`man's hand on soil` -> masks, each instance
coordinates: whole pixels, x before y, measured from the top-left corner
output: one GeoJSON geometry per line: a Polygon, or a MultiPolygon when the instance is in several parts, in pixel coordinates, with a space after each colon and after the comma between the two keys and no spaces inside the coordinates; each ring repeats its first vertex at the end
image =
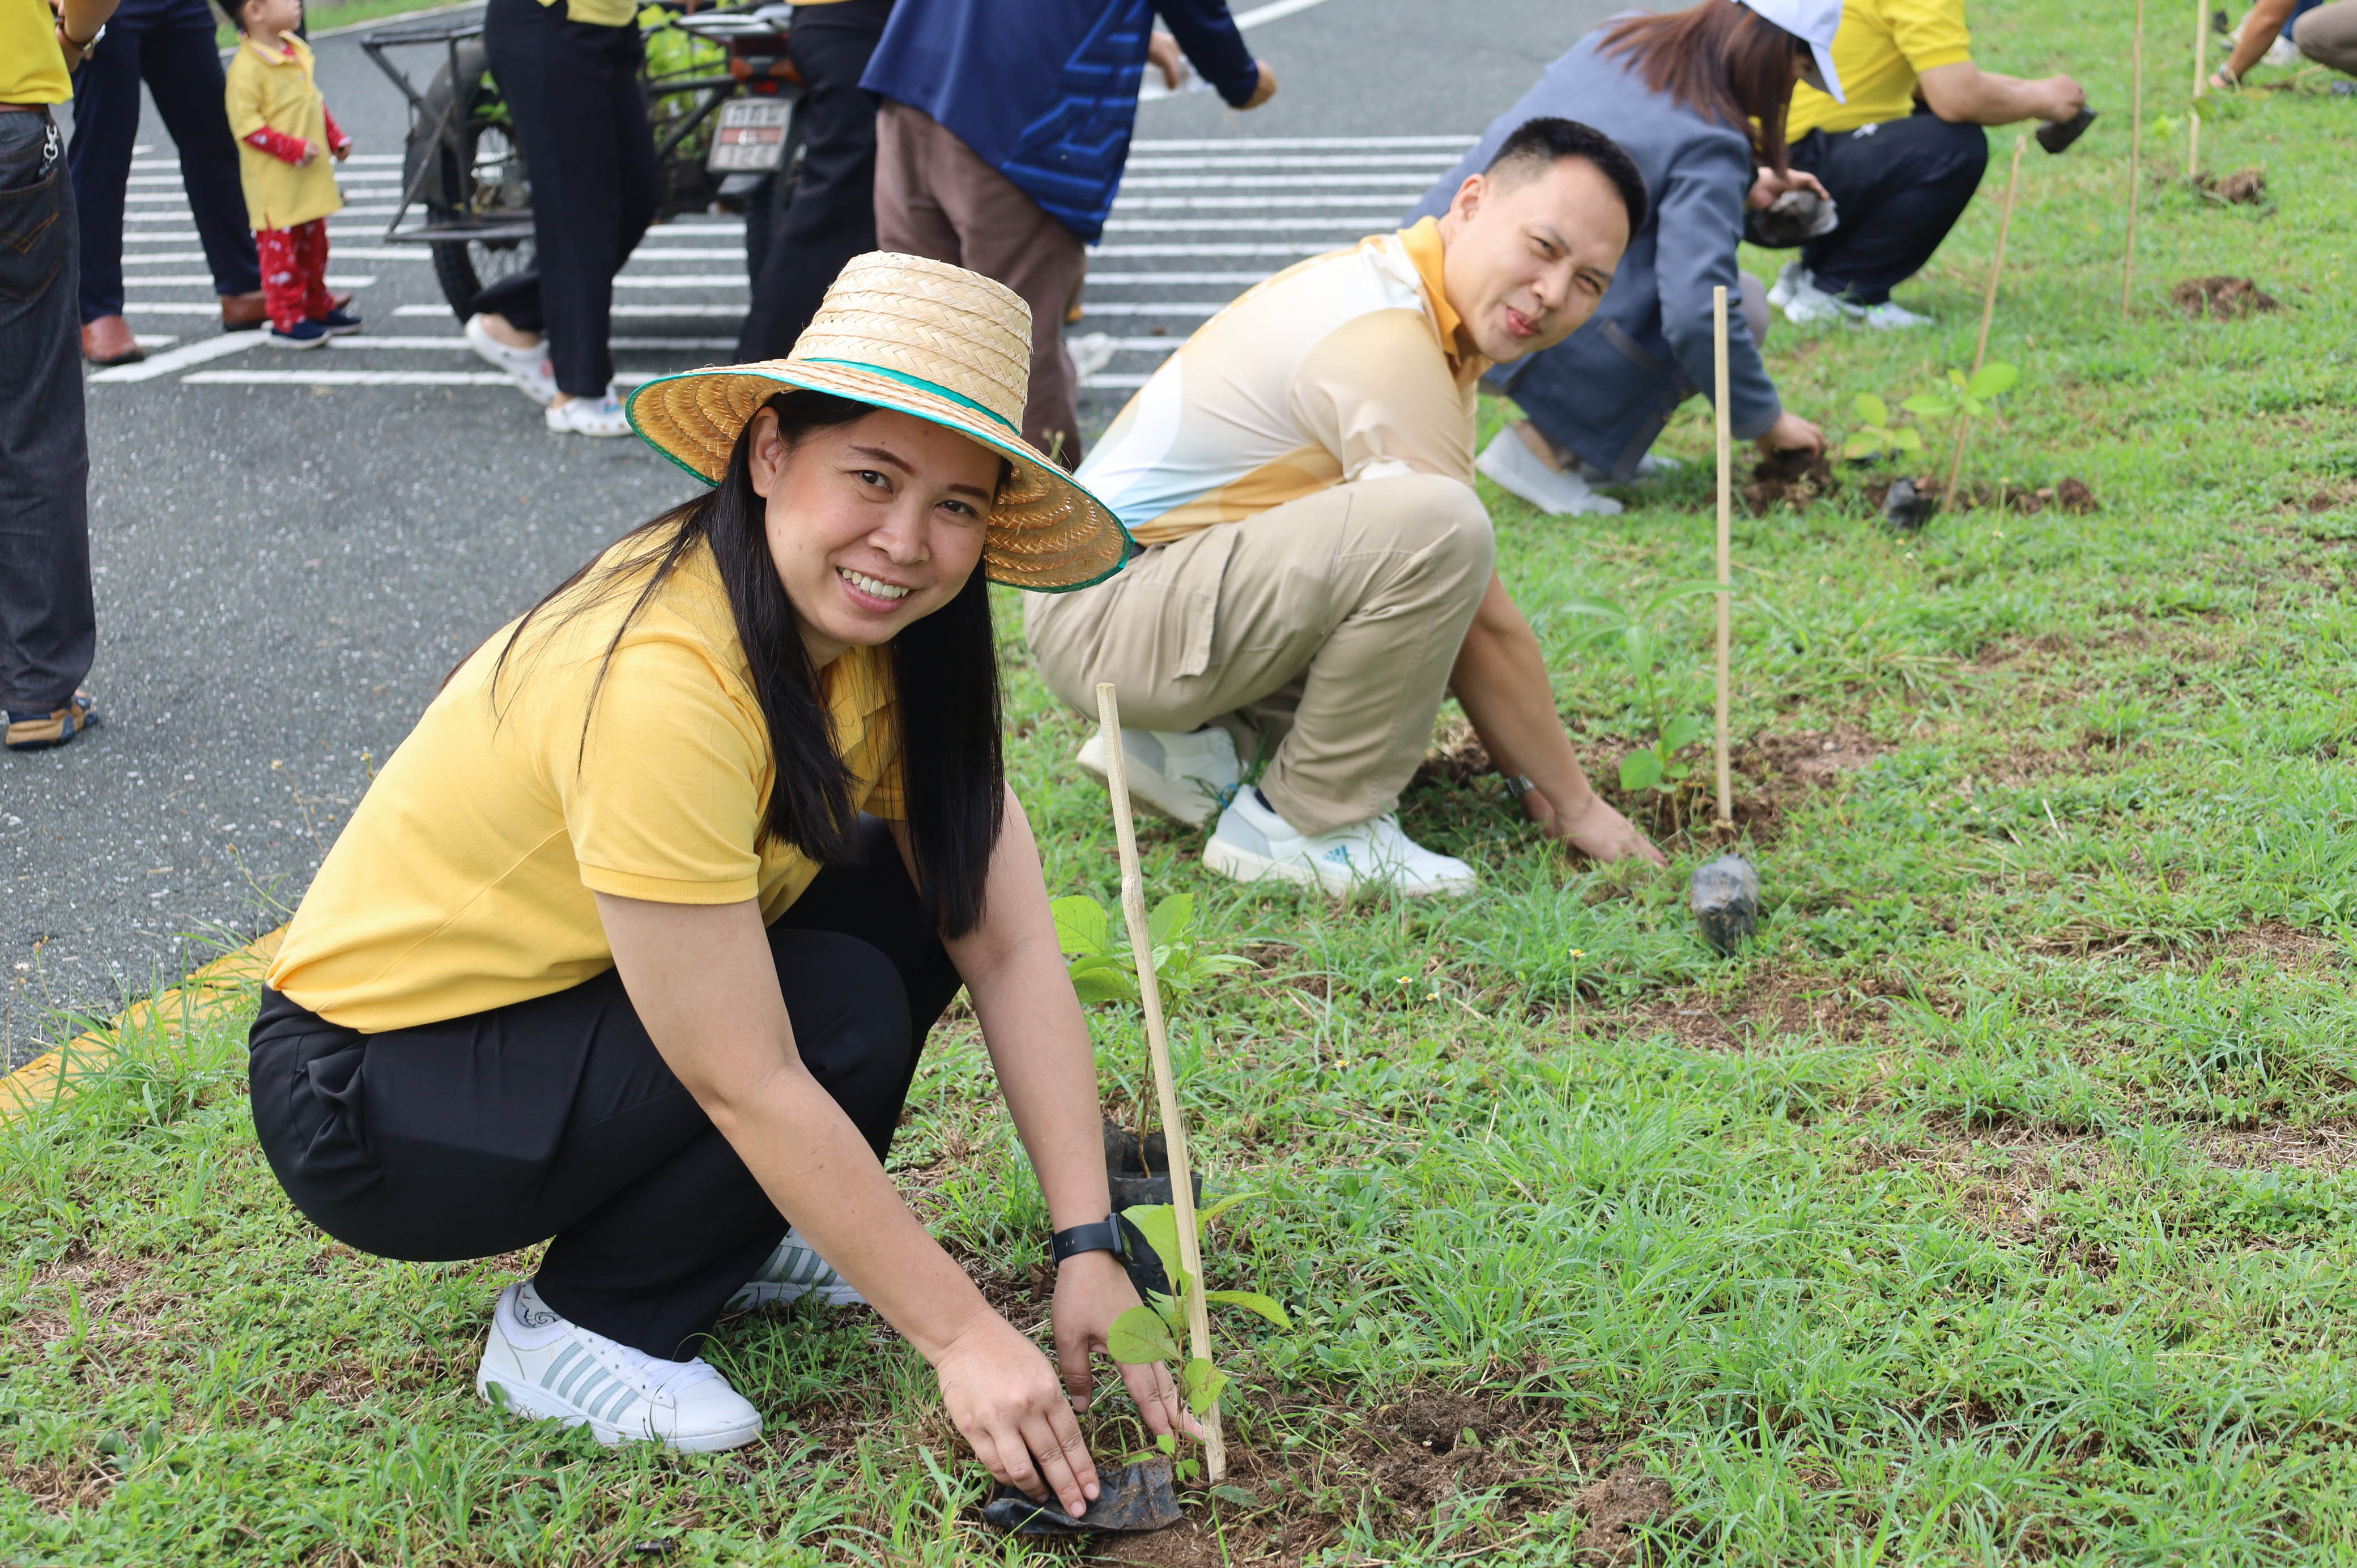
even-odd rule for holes
{"type": "Polygon", "coordinates": [[[1813,456],[1823,454],[1826,446],[1826,439],[1820,426],[1785,410],[1767,433],[1758,438],[1757,445],[1763,455],[1771,456],[1780,452],[1804,449],[1813,456]]]}
{"type": "Polygon", "coordinates": [[[1641,858],[1665,868],[1668,863],[1663,854],[1617,810],[1592,794],[1584,808],[1557,820],[1551,835],[1602,863],[1641,858]]]}

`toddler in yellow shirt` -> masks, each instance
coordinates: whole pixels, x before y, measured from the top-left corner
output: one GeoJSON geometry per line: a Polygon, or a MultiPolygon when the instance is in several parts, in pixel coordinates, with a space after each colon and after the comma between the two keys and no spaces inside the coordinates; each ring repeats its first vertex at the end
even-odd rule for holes
{"type": "Polygon", "coordinates": [[[328,247],[326,218],[344,205],[330,165],[320,160],[323,150],[341,162],[352,145],[328,113],[315,81],[313,51],[295,31],[302,20],[302,0],[243,0],[232,15],[243,40],[228,65],[226,87],[228,118],[240,145],[242,184],[257,243],[271,343],[292,349],[323,347],[329,337],[359,331],[362,323],[328,294],[325,277],[328,247]]]}

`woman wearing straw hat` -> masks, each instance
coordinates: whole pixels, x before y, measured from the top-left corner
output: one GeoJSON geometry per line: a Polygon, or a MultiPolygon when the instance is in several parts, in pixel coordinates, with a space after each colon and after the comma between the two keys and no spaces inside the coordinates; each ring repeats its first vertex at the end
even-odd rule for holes
{"type": "MultiPolygon", "coordinates": [[[[790,359],[683,373],[639,389],[630,413],[640,435],[716,488],[630,532],[460,664],[375,781],[311,885],[274,963],[252,1043],[253,1108],[263,1147],[295,1205],[330,1234],[366,1252],[415,1261],[480,1259],[553,1239],[535,1275],[500,1293],[476,1386],[505,1409],[689,1450],[727,1449],[758,1437],[761,1416],[693,1350],[725,1309],[808,1294],[868,1302],[933,1364],[950,1412],[994,1475],[1079,1513],[1097,1482],[1072,1416],[1112,1320],[1137,1300],[1111,1246],[1092,1043],[1060,956],[1032,831],[1001,778],[999,697],[985,578],[1041,591],[1079,587],[1117,571],[1131,545],[1109,511],[1016,434],[1026,394],[1029,318],[1012,292],[952,265],[875,252],[849,263],[790,359]],[[926,1033],[963,983],[1060,1236],[1054,1319],[1063,1376],[988,1304],[897,1197],[882,1165],[926,1033]]],[[[1124,1375],[1157,1432],[1186,1423],[1167,1374],[1132,1367],[1124,1375]]]]}

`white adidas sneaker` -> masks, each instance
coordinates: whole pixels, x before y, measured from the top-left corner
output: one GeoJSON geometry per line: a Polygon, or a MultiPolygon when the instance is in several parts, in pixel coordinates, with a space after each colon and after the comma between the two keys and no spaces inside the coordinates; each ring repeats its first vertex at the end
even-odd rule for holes
{"type": "Polygon", "coordinates": [[[1478,874],[1467,863],[1426,850],[1407,837],[1392,813],[1316,835],[1299,833],[1253,789],[1241,789],[1224,811],[1202,855],[1207,867],[1245,884],[1268,879],[1319,888],[1339,897],[1364,889],[1388,890],[1410,897],[1462,896],[1478,886],[1478,874]]]}
{"type": "Polygon", "coordinates": [[[530,349],[511,347],[493,337],[485,325],[481,314],[469,317],[462,331],[466,340],[478,356],[494,368],[508,375],[527,396],[544,408],[552,403],[559,392],[544,342],[530,349]]]}
{"type": "Polygon", "coordinates": [[[728,1302],[724,1311],[751,1310],[771,1304],[785,1304],[811,1295],[829,1306],[866,1305],[857,1290],[841,1278],[791,1227],[763,1265],[728,1302]]]}
{"type": "MultiPolygon", "coordinates": [[[[1188,733],[1125,728],[1122,733],[1127,784],[1132,800],[1186,827],[1202,827],[1238,788],[1243,776],[1232,736],[1222,726],[1211,725],[1188,733]]],[[[1080,768],[1101,781],[1107,778],[1105,738],[1102,729],[1083,745],[1076,759],[1080,768]]]]}
{"type": "Polygon", "coordinates": [[[480,1398],[525,1417],[587,1427],[602,1444],[651,1440],[683,1452],[712,1452],[739,1447],[759,1437],[763,1424],[759,1412],[702,1359],[676,1361],[656,1359],[571,1323],[544,1305],[529,1280],[506,1286],[499,1297],[476,1383],[480,1398]]]}
{"type": "Polygon", "coordinates": [[[1579,473],[1560,471],[1548,467],[1511,427],[1501,431],[1477,457],[1476,468],[1501,487],[1554,515],[1615,515],[1625,510],[1619,500],[1598,494],[1579,473]]]}

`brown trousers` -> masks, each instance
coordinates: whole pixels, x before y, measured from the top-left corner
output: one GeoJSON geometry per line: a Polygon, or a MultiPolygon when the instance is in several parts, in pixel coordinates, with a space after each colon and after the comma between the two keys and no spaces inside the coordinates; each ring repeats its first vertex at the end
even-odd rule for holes
{"type": "Polygon", "coordinates": [[[1029,442],[1071,469],[1081,460],[1077,371],[1063,344],[1063,316],[1081,287],[1086,255],[1082,241],[952,133],[920,110],[887,99],[878,110],[875,195],[879,248],[949,263],[993,278],[1022,296],[1031,309],[1032,355],[1023,434],[1029,442]]]}
{"type": "Polygon", "coordinates": [[[2295,44],[2306,58],[2347,74],[2357,74],[2357,0],[2338,0],[2309,11],[2298,18],[2292,30],[2295,44]]]}
{"type": "Polygon", "coordinates": [[[1341,485],[1146,552],[1109,582],[1068,594],[1027,596],[1026,633],[1044,683],[1063,701],[1092,715],[1096,682],[1117,684],[1125,725],[1181,732],[1218,720],[1239,731],[1239,755],[1269,758],[1259,787],[1289,825],[1317,834],[1390,811],[1424,756],[1465,634],[1493,575],[1494,541],[1489,518],[1471,489],[1441,476],[1408,474],[1341,485]]]}

